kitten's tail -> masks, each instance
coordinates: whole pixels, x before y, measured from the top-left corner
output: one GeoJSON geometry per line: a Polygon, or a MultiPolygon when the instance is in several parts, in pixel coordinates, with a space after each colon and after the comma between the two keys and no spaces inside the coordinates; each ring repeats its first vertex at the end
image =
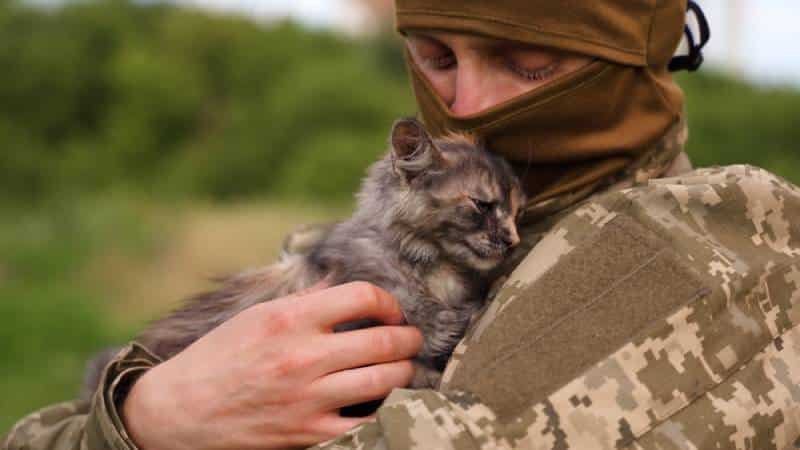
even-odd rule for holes
{"type": "Polygon", "coordinates": [[[229,278],[221,280],[222,284],[219,289],[193,297],[183,306],[165,317],[155,322],[137,337],[138,341],[164,359],[172,357],[199,338],[235,315],[256,304],[286,296],[310,287],[322,279],[320,271],[311,264],[307,255],[289,253],[285,253],[278,262],[266,267],[247,271],[229,278]]]}

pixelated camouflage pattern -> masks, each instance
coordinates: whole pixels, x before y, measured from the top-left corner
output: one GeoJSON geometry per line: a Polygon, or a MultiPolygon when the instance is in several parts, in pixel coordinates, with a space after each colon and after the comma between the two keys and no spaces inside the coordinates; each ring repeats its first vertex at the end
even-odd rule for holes
{"type": "MultiPolygon", "coordinates": [[[[547,233],[512,274],[488,310],[460,344],[447,369],[441,393],[398,391],[381,411],[377,422],[324,445],[320,448],[567,449],[795,449],[800,431],[800,258],[800,189],[761,169],[747,166],[701,169],[681,177],[651,180],[648,184],[593,197],[566,216],[547,233]],[[547,271],[559,269],[559,261],[580,247],[591,229],[603,229],[623,215],[636,218],[659,234],[668,235],[675,251],[709,289],[704,294],[657,321],[608,356],[598,358],[594,365],[509,421],[498,421],[501,411],[493,411],[468,393],[449,390],[448,384],[489,327],[503,327],[505,310],[510,304],[529,300],[525,295],[547,271]],[[361,434],[374,436],[366,446],[361,434]]],[[[537,357],[534,351],[519,360],[537,357]]]]}
{"type": "Polygon", "coordinates": [[[673,247],[708,285],[709,293],[672,313],[622,347],[521,415],[518,422],[525,424],[526,433],[506,443],[519,448],[630,448],[701,449],[712,448],[783,449],[794,445],[800,431],[800,332],[797,326],[800,313],[800,189],[763,170],[747,166],[699,170],[679,178],[653,180],[645,187],[627,189],[587,202],[549,232],[512,275],[489,310],[460,345],[445,377],[444,392],[460,358],[468,357],[469,346],[481,338],[483,329],[495,325],[509,303],[524,301],[527,288],[580,244],[587,227],[601,228],[618,218],[622,209],[670,236],[673,247]],[[574,230],[583,230],[573,239],[574,230]]]}
{"type": "MultiPolygon", "coordinates": [[[[514,269],[497,290],[494,299],[457,348],[445,372],[441,392],[396,390],[378,411],[376,420],[315,448],[328,449],[795,449],[800,431],[800,247],[800,189],[767,171],[749,166],[712,167],[673,177],[654,179],[668,166],[655,157],[602,193],[563,202],[561,210],[542,204],[540,217],[525,226],[526,247],[515,256],[514,269]],[[508,323],[513,309],[533,304],[535,288],[548,276],[558,273],[567,259],[586,246],[588,238],[626,219],[669,243],[669,252],[702,288],[697,295],[646,326],[610,352],[598,355],[586,369],[539,397],[517,399],[527,405],[510,419],[506,411],[492,409],[493,399],[455,388],[459,379],[469,379],[476,348],[515,344],[490,341],[508,323]]],[[[134,344],[121,353],[105,372],[104,389],[98,392],[91,406],[69,403],[47,408],[22,420],[12,431],[3,449],[133,449],[114,406],[132,375],[158,362],[134,344]]],[[[537,358],[536,347],[526,347],[518,359],[521,369],[537,358]]],[[[526,384],[526,377],[504,377],[499,373],[496,383],[526,384]]],[[[674,135],[675,142],[681,142],[686,135],[674,135]]]]}

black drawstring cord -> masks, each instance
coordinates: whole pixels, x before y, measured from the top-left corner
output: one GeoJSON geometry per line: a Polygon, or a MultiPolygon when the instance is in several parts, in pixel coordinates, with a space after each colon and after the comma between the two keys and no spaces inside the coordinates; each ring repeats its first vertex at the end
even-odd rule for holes
{"type": "Polygon", "coordinates": [[[695,71],[700,68],[704,61],[702,50],[710,39],[711,35],[709,23],[704,13],[698,3],[693,0],[689,0],[688,5],[688,10],[693,12],[697,19],[700,35],[700,39],[698,43],[689,25],[685,25],[684,30],[689,46],[689,54],[674,57],[669,64],[669,70],[673,72],[682,70],[695,71]]]}

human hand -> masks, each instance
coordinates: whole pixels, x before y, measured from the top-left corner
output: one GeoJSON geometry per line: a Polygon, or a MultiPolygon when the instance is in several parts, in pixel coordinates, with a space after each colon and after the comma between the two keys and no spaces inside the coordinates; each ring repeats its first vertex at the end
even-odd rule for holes
{"type": "Polygon", "coordinates": [[[339,415],[338,408],[384,397],[394,388],[407,386],[414,375],[410,359],[421,349],[422,336],[416,328],[403,325],[403,315],[396,300],[383,290],[367,283],[357,282],[282,298],[253,306],[224,323],[169,360],[148,371],[134,384],[123,405],[123,418],[127,431],[142,450],[219,449],[273,449],[312,445],[334,437],[371,418],[346,418],[339,415]],[[334,325],[359,319],[374,319],[386,325],[338,333],[333,332],[334,325]]]}

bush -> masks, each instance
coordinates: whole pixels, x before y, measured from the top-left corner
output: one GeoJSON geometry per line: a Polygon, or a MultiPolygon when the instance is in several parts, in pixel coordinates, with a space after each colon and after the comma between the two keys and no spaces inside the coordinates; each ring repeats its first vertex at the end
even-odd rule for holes
{"type": "Polygon", "coordinates": [[[690,126],[690,136],[689,153],[697,165],[730,164],[745,162],[764,167],[795,182],[800,184],[800,126],[800,93],[787,87],[760,88],[713,73],[702,72],[680,76],[679,80],[687,93],[687,107],[690,126]]]}

